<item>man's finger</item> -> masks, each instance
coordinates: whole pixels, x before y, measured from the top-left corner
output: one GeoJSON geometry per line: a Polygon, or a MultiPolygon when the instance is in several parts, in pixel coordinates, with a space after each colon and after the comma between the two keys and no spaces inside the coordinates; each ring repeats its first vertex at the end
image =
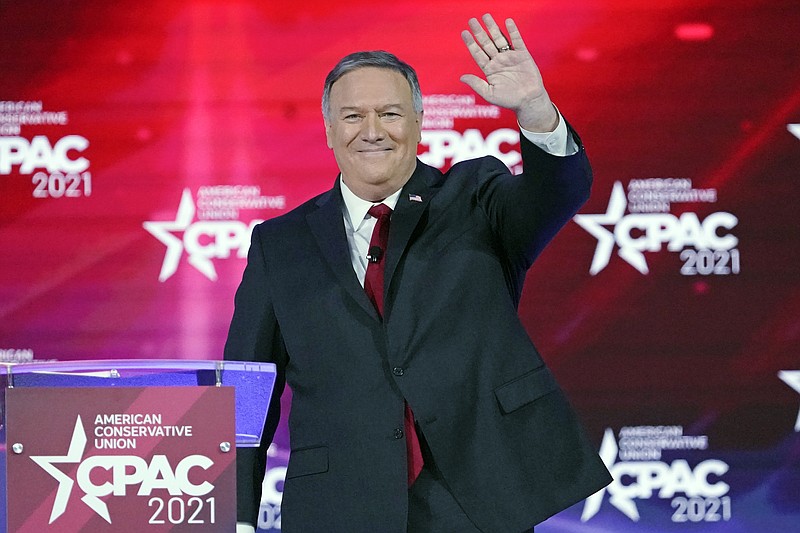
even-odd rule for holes
{"type": "Polygon", "coordinates": [[[475,40],[472,34],[469,30],[464,30],[461,34],[463,40],[477,65],[483,70],[490,59],[481,47],[475,40]]]}
{"type": "Polygon", "coordinates": [[[511,46],[516,50],[528,50],[525,44],[517,26],[513,19],[509,18],[505,20],[507,29],[511,42],[511,46]]]}
{"type": "Polygon", "coordinates": [[[461,81],[471,87],[474,92],[483,98],[486,99],[489,93],[489,84],[484,80],[477,76],[471,74],[467,74],[460,77],[460,81],[461,81]]]}
{"type": "Polygon", "coordinates": [[[495,46],[500,51],[504,51],[511,47],[511,42],[507,39],[498,25],[494,20],[491,14],[488,13],[483,16],[483,20],[495,46]]]}
{"type": "Polygon", "coordinates": [[[497,55],[499,52],[493,41],[483,28],[480,23],[476,18],[471,18],[468,23],[470,30],[473,35],[475,40],[480,46],[489,58],[490,59],[497,55]]]}

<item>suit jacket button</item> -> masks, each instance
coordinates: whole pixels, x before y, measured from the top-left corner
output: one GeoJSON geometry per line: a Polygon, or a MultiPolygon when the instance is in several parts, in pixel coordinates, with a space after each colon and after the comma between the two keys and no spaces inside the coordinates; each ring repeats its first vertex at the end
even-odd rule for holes
{"type": "Polygon", "coordinates": [[[392,370],[393,375],[398,376],[403,376],[404,374],[404,369],[400,367],[394,367],[392,370]]]}
{"type": "Polygon", "coordinates": [[[393,435],[395,439],[402,439],[404,435],[404,433],[402,429],[400,428],[396,428],[393,435]]]}

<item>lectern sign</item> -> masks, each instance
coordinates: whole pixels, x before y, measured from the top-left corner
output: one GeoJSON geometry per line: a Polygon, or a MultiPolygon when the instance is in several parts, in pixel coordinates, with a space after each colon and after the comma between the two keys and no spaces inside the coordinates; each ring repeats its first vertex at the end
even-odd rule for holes
{"type": "Polygon", "coordinates": [[[6,390],[8,465],[8,530],[18,532],[93,532],[232,531],[235,523],[235,446],[234,391],[228,387],[103,387],[99,388],[21,388],[6,390]]]}

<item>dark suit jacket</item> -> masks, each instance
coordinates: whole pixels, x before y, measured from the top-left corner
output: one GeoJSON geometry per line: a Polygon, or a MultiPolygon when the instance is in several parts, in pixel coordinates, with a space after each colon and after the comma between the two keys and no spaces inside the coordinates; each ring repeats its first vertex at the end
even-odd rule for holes
{"type": "Polygon", "coordinates": [[[283,495],[282,526],[285,532],[405,532],[407,511],[406,446],[402,434],[405,399],[409,403],[449,488],[473,521],[485,532],[521,531],[597,491],[611,478],[585,437],[565,397],[519,321],[517,309],[526,272],[546,244],[587,199],[592,175],[584,151],[565,158],[550,156],[522,138],[524,175],[514,176],[496,158],[486,157],[459,163],[445,174],[420,162],[403,190],[392,217],[385,269],[385,308],[382,322],[361,287],[352,268],[343,219],[339,185],[282,216],[256,226],[225,349],[225,358],[276,362],[280,374],[261,450],[238,450],[239,519],[253,522],[258,508],[265,452],[275,430],[284,378],[294,392],[289,423],[291,452],[283,495]]]}

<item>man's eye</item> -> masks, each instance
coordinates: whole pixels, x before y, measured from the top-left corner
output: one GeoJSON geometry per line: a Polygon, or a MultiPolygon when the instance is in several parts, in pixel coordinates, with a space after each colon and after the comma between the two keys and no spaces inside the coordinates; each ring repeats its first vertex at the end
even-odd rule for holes
{"type": "Polygon", "coordinates": [[[393,112],[386,112],[381,115],[383,118],[394,119],[399,117],[401,116],[397,113],[393,112]]]}
{"type": "Polygon", "coordinates": [[[344,117],[344,120],[352,122],[352,121],[356,121],[360,119],[360,115],[356,114],[349,114],[344,117]]]}

